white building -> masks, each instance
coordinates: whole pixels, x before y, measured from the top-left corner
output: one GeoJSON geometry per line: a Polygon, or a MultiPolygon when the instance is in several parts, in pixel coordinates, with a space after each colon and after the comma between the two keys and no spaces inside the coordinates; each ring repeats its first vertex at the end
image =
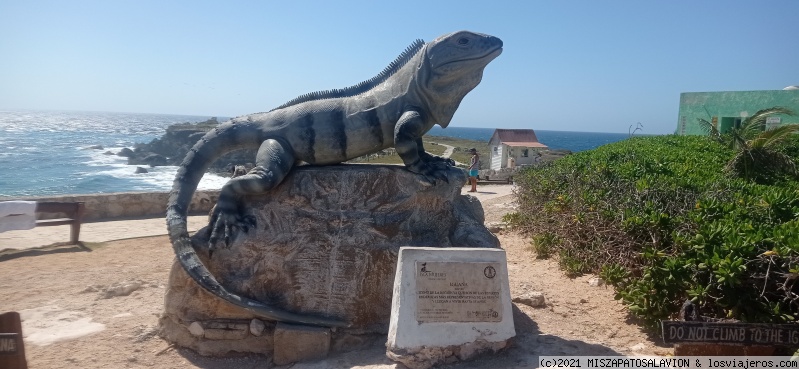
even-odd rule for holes
{"type": "Polygon", "coordinates": [[[538,151],[548,150],[547,146],[538,142],[535,132],[531,129],[496,129],[489,142],[490,150],[490,169],[495,170],[510,167],[509,162],[513,159],[515,166],[529,165],[535,163],[539,156],[538,151]]]}

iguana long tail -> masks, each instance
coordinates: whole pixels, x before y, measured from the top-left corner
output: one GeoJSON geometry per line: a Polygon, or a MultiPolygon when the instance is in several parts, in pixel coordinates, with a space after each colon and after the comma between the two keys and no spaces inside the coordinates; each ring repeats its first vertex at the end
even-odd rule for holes
{"type": "Polygon", "coordinates": [[[191,199],[204,173],[214,160],[227,152],[248,147],[257,147],[261,142],[260,132],[254,125],[226,123],[205,135],[189,152],[178,170],[169,199],[166,218],[169,236],[178,260],[188,274],[203,288],[215,295],[258,316],[273,320],[321,326],[344,327],[348,325],[340,321],[312,316],[301,315],[285,311],[230,292],[214,278],[199,258],[192,246],[187,229],[187,214],[191,199]]]}

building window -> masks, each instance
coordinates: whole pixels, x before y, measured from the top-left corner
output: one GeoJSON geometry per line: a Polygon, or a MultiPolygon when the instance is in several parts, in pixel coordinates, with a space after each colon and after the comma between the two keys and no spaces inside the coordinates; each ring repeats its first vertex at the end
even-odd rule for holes
{"type": "Polygon", "coordinates": [[[522,157],[528,157],[529,151],[528,153],[528,149],[524,149],[522,152],[522,157]]]}

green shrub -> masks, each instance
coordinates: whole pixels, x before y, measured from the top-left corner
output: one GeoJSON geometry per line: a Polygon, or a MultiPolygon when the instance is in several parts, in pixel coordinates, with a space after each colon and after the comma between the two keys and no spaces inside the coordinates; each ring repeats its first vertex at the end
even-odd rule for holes
{"type": "MultiPolygon", "coordinates": [[[[512,224],[531,235],[537,253],[558,255],[560,265],[568,274],[597,273],[616,287],[617,297],[650,326],[677,313],[684,299],[693,299],[706,316],[772,323],[792,321],[799,315],[799,296],[794,288],[794,281],[799,275],[799,182],[786,178],[767,185],[726,176],[723,169],[735,152],[703,137],[687,136],[638,137],[569,156],[543,167],[529,169],[516,176],[520,205],[517,213],[508,217],[512,224]]],[[[781,149],[788,156],[799,156],[799,140],[793,139],[781,149]]]]}
{"type": "Polygon", "coordinates": [[[554,233],[541,233],[543,234],[534,235],[531,243],[533,251],[536,253],[536,258],[541,259],[548,259],[556,248],[559,241],[557,236],[554,233]]]}

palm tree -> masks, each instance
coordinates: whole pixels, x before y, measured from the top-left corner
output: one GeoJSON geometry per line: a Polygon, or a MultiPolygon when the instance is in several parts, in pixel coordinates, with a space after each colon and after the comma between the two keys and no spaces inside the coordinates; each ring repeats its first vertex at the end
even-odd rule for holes
{"type": "Polygon", "coordinates": [[[791,157],[779,151],[777,146],[795,132],[799,132],[799,125],[785,125],[772,129],[766,130],[766,120],[770,115],[781,114],[792,116],[795,112],[783,107],[773,107],[758,111],[753,115],[745,119],[739,127],[734,127],[727,133],[721,133],[710,123],[703,119],[699,119],[701,125],[713,139],[727,146],[736,151],[735,155],[728,163],[725,168],[728,173],[741,177],[752,179],[760,182],[773,180],[776,176],[787,174],[799,178],[799,173],[791,157]]]}

